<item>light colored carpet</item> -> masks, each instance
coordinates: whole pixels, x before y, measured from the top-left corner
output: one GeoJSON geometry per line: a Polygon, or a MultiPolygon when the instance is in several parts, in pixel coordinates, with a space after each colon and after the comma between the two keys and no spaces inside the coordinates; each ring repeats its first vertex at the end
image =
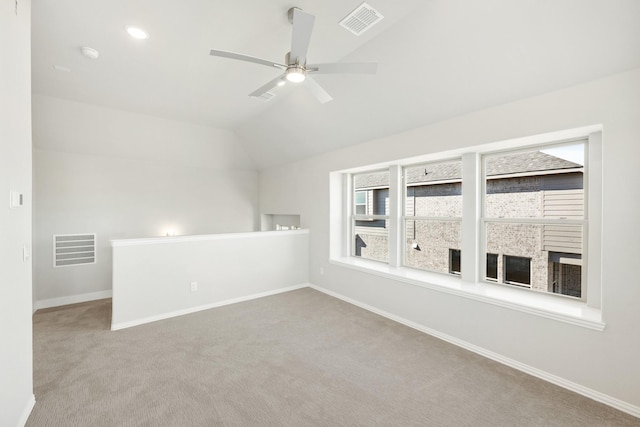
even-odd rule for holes
{"type": "Polygon", "coordinates": [[[640,426],[639,419],[454,346],[311,289],[303,289],[110,333],[110,299],[36,312],[34,319],[34,368],[36,404],[26,426],[334,426],[347,425],[432,426],[640,426]]]}

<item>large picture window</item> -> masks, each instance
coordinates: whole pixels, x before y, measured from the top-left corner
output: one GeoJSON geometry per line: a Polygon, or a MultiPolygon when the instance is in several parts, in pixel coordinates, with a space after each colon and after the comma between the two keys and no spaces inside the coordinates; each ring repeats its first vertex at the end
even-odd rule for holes
{"type": "Polygon", "coordinates": [[[584,128],[464,148],[376,165],[369,170],[365,167],[331,173],[331,262],[370,273],[421,286],[491,302],[535,313],[544,312],[553,318],[571,319],[572,323],[600,329],[604,325],[596,320],[601,307],[602,165],[601,132],[599,126],[584,128]]]}

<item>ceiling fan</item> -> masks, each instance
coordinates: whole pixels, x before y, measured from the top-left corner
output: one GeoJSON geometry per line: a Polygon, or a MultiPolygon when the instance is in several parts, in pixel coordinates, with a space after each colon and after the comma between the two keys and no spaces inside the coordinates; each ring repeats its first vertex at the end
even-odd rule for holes
{"type": "Polygon", "coordinates": [[[291,49],[285,56],[285,64],[278,63],[255,57],[226,51],[211,49],[209,55],[255,63],[284,70],[282,74],[248,95],[254,97],[263,97],[267,95],[274,96],[268,92],[278,86],[282,86],[288,82],[295,83],[305,82],[305,85],[321,103],[326,103],[333,99],[309,74],[339,74],[343,73],[358,74],[375,74],[377,70],[377,63],[332,63],[307,65],[307,52],[315,19],[314,15],[304,12],[300,8],[294,7],[288,10],[288,18],[293,27],[291,49]]]}

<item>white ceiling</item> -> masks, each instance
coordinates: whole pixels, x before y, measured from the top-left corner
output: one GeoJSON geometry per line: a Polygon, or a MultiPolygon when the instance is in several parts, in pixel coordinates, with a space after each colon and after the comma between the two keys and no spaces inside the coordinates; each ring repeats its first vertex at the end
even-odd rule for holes
{"type": "Polygon", "coordinates": [[[366,1],[386,17],[380,23],[357,38],[336,23],[359,4],[361,0],[109,0],[32,0],[32,65],[33,93],[46,95],[234,130],[243,139],[259,167],[268,167],[430,123],[483,108],[573,85],[640,66],[640,0],[370,0],[366,1]],[[277,69],[207,55],[211,48],[237,52],[281,62],[290,46],[291,28],[285,12],[294,5],[317,17],[308,56],[310,62],[378,62],[377,76],[325,75],[315,77],[335,100],[321,105],[302,87],[277,88],[277,98],[265,104],[246,95],[280,74],[277,69]],[[127,25],[137,25],[149,31],[150,39],[143,41],[132,40],[123,29],[127,25]],[[99,60],[86,59],[80,52],[80,46],[91,46],[100,52],[99,60]],[[70,72],[55,70],[54,65],[70,68],[70,72]]]}

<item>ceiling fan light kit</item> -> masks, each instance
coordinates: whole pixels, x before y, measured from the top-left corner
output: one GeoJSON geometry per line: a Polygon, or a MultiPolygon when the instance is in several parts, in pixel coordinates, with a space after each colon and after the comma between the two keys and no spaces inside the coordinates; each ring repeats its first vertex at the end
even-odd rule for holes
{"type": "Polygon", "coordinates": [[[260,64],[266,66],[280,69],[285,72],[253,92],[249,96],[265,100],[265,93],[274,94],[269,90],[282,85],[287,81],[294,83],[300,83],[304,82],[306,86],[319,102],[325,103],[334,99],[308,74],[340,74],[344,73],[359,74],[375,74],[377,70],[377,63],[336,63],[307,65],[307,53],[315,19],[314,15],[305,12],[295,7],[288,10],[287,15],[292,25],[292,35],[291,50],[285,56],[286,65],[263,59],[221,50],[211,49],[210,55],[260,64]]]}
{"type": "Polygon", "coordinates": [[[297,65],[292,65],[288,67],[285,72],[285,77],[287,81],[295,83],[303,82],[306,77],[306,70],[302,67],[296,64],[297,65]]]}

